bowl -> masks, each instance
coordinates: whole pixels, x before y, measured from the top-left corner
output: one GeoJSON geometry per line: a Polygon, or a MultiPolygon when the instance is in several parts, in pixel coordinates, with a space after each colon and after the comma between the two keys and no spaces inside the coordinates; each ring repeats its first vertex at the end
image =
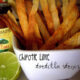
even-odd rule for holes
{"type": "Polygon", "coordinates": [[[47,51],[49,50],[43,51],[35,51],[23,50],[18,47],[20,47],[18,41],[14,36],[13,38],[13,48],[21,65],[22,68],[26,76],[29,80],[56,80],[69,79],[75,75],[80,69],[80,49],[64,50],[51,50],[47,51]]]}

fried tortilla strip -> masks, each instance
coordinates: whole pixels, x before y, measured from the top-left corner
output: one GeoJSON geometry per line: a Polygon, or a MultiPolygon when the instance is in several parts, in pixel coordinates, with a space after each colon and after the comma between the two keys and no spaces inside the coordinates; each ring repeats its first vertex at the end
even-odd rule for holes
{"type": "Polygon", "coordinates": [[[36,11],[37,12],[39,5],[39,0],[33,0],[33,5],[31,10],[30,15],[35,15],[36,11]]]}
{"type": "Polygon", "coordinates": [[[50,35],[48,31],[41,18],[37,12],[36,17],[36,19],[39,26],[39,29],[43,37],[45,42],[50,38],[50,35]]]}
{"type": "Polygon", "coordinates": [[[12,24],[11,26],[9,22],[8,22],[6,17],[2,15],[0,15],[0,19],[6,24],[16,37],[21,43],[24,48],[25,46],[25,42],[24,38],[19,35],[21,34],[19,34],[13,29],[12,24]]]}
{"type": "Polygon", "coordinates": [[[79,46],[80,46],[80,32],[77,33],[69,39],[65,41],[56,48],[54,48],[58,50],[65,49],[73,49],[79,46]]]}
{"type": "Polygon", "coordinates": [[[79,46],[74,49],[80,49],[80,46],[79,46]]]}
{"type": "Polygon", "coordinates": [[[58,10],[59,9],[61,8],[61,1],[60,0],[56,0],[58,10]]]}
{"type": "Polygon", "coordinates": [[[51,12],[52,17],[54,25],[54,28],[55,30],[59,27],[60,23],[59,16],[58,15],[58,11],[56,5],[56,1],[54,0],[48,0],[50,12],[51,12]]]}
{"type": "Polygon", "coordinates": [[[11,20],[7,14],[4,14],[4,16],[7,20],[12,26],[15,31],[22,37],[24,38],[23,33],[20,27],[21,26],[18,26],[12,19],[11,20]]]}
{"type": "Polygon", "coordinates": [[[60,41],[63,42],[69,38],[77,32],[80,31],[80,17],[73,26],[71,30],[64,36],[63,40],[60,41]]]}
{"type": "Polygon", "coordinates": [[[67,13],[67,9],[69,5],[69,0],[62,0],[63,5],[62,10],[62,14],[64,20],[67,13]]]}
{"type": "MultiPolygon", "coordinates": [[[[41,18],[38,13],[35,14],[36,20],[37,22],[39,26],[38,26],[40,31],[42,35],[44,40],[45,40],[45,43],[49,38],[50,36],[46,28],[46,27],[43,22],[41,18]],[[46,34],[46,35],[45,36],[45,34],[46,34]]],[[[25,2],[28,13],[28,16],[30,12],[32,7],[32,3],[33,2],[29,1],[26,0],[25,2]]]]}
{"type": "Polygon", "coordinates": [[[67,17],[70,13],[72,9],[76,4],[77,0],[70,0],[69,6],[67,8],[67,12],[65,17],[67,17]]]}
{"type": "Polygon", "coordinates": [[[64,20],[67,14],[67,9],[69,5],[69,0],[62,0],[63,5],[62,10],[62,14],[64,20]]]}
{"type": "Polygon", "coordinates": [[[50,13],[48,6],[48,1],[46,0],[40,0],[41,7],[43,11],[43,13],[45,17],[47,24],[49,33],[52,34],[53,34],[54,30],[54,25],[51,14],[50,13]]]}
{"type": "Polygon", "coordinates": [[[12,6],[15,11],[16,11],[16,5],[15,0],[8,0],[8,3],[12,6]]]}
{"type": "Polygon", "coordinates": [[[36,27],[37,25],[35,25],[34,20],[35,22],[35,20],[33,16],[30,16],[29,18],[29,22],[28,35],[27,39],[28,41],[27,46],[26,44],[27,49],[30,49],[28,50],[32,49],[37,50],[38,48],[37,44],[35,40],[36,38],[34,37],[36,37],[35,33],[35,29],[34,24],[36,27]],[[35,45],[35,49],[34,47],[35,45]]]}
{"type": "Polygon", "coordinates": [[[67,0],[62,0],[63,2],[63,6],[62,11],[63,19],[65,19],[70,13],[72,9],[75,5],[76,4],[76,0],[69,0],[71,1],[67,0]]]}
{"type": "Polygon", "coordinates": [[[7,13],[10,18],[17,24],[18,24],[14,15],[13,16],[13,12],[12,14],[10,10],[9,9],[7,13]]]}
{"type": "Polygon", "coordinates": [[[6,26],[6,25],[2,20],[1,18],[0,21],[0,29],[7,27],[6,26]]]}
{"type": "Polygon", "coordinates": [[[35,16],[37,12],[39,5],[39,0],[33,0],[33,5],[30,13],[29,18],[31,18],[29,22],[33,23],[29,26],[33,26],[34,27],[36,39],[35,39],[39,47],[41,47],[43,43],[39,30],[37,22],[35,16]],[[32,18],[33,18],[33,19],[32,20],[32,18]]]}
{"type": "Polygon", "coordinates": [[[48,41],[42,46],[40,50],[49,50],[55,48],[56,43],[58,43],[65,35],[72,27],[76,20],[79,15],[79,12],[77,8],[78,7],[74,7],[71,12],[71,13],[59,27],[54,33],[48,41]]]}
{"type": "Polygon", "coordinates": [[[25,39],[27,39],[28,33],[28,21],[27,17],[25,4],[24,0],[16,0],[16,6],[17,12],[19,19],[22,30],[24,35],[25,39]]]}
{"type": "Polygon", "coordinates": [[[34,45],[36,49],[35,50],[37,49],[37,43],[39,44],[39,41],[41,41],[42,44],[42,39],[41,39],[41,36],[39,32],[38,26],[35,18],[35,15],[38,9],[38,6],[39,6],[39,0],[33,0],[33,5],[29,15],[29,28],[28,28],[29,31],[28,31],[30,35],[28,36],[28,40],[30,42],[28,46],[31,45],[33,49],[34,48],[34,45]],[[31,39],[33,39],[33,41],[31,39]],[[31,42],[30,41],[31,41],[31,42]],[[36,41],[37,41],[37,42],[36,41]]]}

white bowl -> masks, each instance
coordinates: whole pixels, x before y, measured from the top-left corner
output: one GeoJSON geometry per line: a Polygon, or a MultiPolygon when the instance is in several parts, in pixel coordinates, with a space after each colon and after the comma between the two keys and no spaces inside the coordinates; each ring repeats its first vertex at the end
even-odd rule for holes
{"type": "Polygon", "coordinates": [[[13,47],[18,59],[19,59],[19,61],[24,72],[26,76],[29,80],[55,80],[64,79],[68,79],[74,76],[80,69],[80,49],[78,50],[79,49],[71,50],[62,50],[56,51],[52,50],[48,51],[31,51],[23,50],[19,49],[19,47],[17,39],[14,37],[13,40],[13,47]],[[41,59],[40,58],[42,59],[42,55],[44,60],[39,60],[41,59]],[[24,59],[25,57],[26,59],[26,60],[24,59]]]}

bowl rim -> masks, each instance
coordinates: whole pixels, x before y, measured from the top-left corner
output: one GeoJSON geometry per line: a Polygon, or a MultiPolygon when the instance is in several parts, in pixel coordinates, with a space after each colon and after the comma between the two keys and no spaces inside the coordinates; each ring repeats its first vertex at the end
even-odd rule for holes
{"type": "Polygon", "coordinates": [[[26,52],[50,52],[55,51],[53,52],[57,51],[55,52],[67,51],[79,51],[80,53],[80,49],[73,49],[61,50],[24,50],[17,47],[19,46],[17,38],[13,35],[13,42],[12,40],[13,48],[14,50],[26,52]]]}

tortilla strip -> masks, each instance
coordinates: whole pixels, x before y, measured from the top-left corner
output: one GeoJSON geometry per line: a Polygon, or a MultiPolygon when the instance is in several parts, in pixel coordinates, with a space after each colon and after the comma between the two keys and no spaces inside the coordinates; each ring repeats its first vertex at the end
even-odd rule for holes
{"type": "Polygon", "coordinates": [[[65,35],[72,27],[76,20],[79,15],[79,13],[77,7],[74,7],[71,12],[71,13],[63,22],[59,27],[54,33],[48,41],[42,46],[40,50],[49,50],[55,48],[56,43],[60,41],[65,35]]]}
{"type": "Polygon", "coordinates": [[[71,30],[64,36],[63,40],[60,41],[63,42],[69,38],[77,32],[80,31],[80,17],[73,26],[71,30]]]}
{"type": "Polygon", "coordinates": [[[8,22],[6,17],[2,15],[0,15],[0,19],[6,24],[16,37],[18,40],[19,38],[20,43],[21,41],[22,46],[26,47],[25,46],[25,39],[18,34],[13,28],[11,24],[8,22]]]}
{"type": "Polygon", "coordinates": [[[61,1],[60,0],[56,0],[58,10],[59,9],[61,8],[61,1]]]}
{"type": "Polygon", "coordinates": [[[12,19],[10,19],[8,15],[4,14],[4,17],[8,19],[6,20],[11,24],[13,28],[20,36],[24,38],[23,33],[20,27],[21,26],[19,26],[16,24],[15,23],[12,19]]]}
{"type": "Polygon", "coordinates": [[[29,39],[32,38],[35,40],[30,42],[32,46],[33,45],[32,48],[34,48],[34,45],[36,46],[35,48],[37,48],[37,45],[41,46],[42,43],[42,39],[38,28],[38,25],[35,18],[35,15],[38,9],[38,6],[39,6],[39,0],[33,0],[33,5],[29,15],[29,28],[28,28],[29,31],[28,31],[30,35],[29,35],[29,39]],[[39,43],[37,44],[37,43],[39,43]],[[33,45],[33,44],[35,44],[33,45]]]}
{"type": "Polygon", "coordinates": [[[69,0],[62,0],[63,4],[62,11],[62,13],[63,18],[64,20],[67,13],[67,9],[69,5],[69,0]]]}
{"type": "Polygon", "coordinates": [[[54,25],[54,28],[55,30],[59,27],[60,23],[59,16],[58,15],[58,11],[56,5],[56,0],[48,0],[49,6],[50,11],[51,13],[54,25]]]}
{"type": "Polygon", "coordinates": [[[25,39],[27,39],[28,33],[28,21],[27,17],[25,4],[24,0],[16,0],[16,6],[17,12],[19,19],[22,30],[24,35],[25,39]]]}
{"type": "Polygon", "coordinates": [[[70,3],[69,0],[62,0],[63,2],[63,6],[62,11],[63,19],[65,19],[70,13],[72,9],[76,4],[76,0],[70,0],[70,3]]]}
{"type": "Polygon", "coordinates": [[[76,4],[77,0],[70,0],[69,7],[68,5],[67,10],[66,17],[69,15],[72,9],[76,4]]]}
{"type": "Polygon", "coordinates": [[[47,24],[48,30],[50,34],[53,34],[54,30],[54,25],[51,14],[50,13],[48,6],[48,1],[46,0],[40,0],[41,7],[43,11],[43,13],[45,17],[47,24]]]}
{"type": "Polygon", "coordinates": [[[8,2],[12,7],[15,11],[16,13],[16,5],[15,0],[8,0],[8,2]]]}
{"type": "Polygon", "coordinates": [[[63,49],[73,49],[79,46],[80,46],[80,32],[77,33],[69,39],[65,41],[56,48],[54,48],[58,50],[63,49]]]}
{"type": "MultiPolygon", "coordinates": [[[[39,26],[38,26],[41,33],[45,41],[46,42],[49,38],[50,36],[46,28],[46,27],[43,22],[41,18],[38,13],[35,14],[36,20],[37,22],[39,26]],[[45,36],[45,34],[46,34],[46,35],[45,36]]],[[[28,16],[30,12],[32,7],[32,3],[33,2],[29,1],[26,0],[25,2],[28,13],[28,16]]]]}
{"type": "Polygon", "coordinates": [[[12,14],[10,10],[9,9],[7,13],[10,18],[18,25],[18,24],[14,15],[13,16],[13,12],[12,14]]]}
{"type": "Polygon", "coordinates": [[[35,23],[33,25],[35,30],[35,36],[36,36],[36,39],[35,40],[36,40],[36,42],[38,43],[38,46],[41,47],[43,43],[41,35],[40,35],[39,28],[37,23],[37,21],[35,17],[36,14],[39,6],[39,0],[33,0],[33,6],[32,6],[32,9],[31,9],[30,16],[34,16],[30,18],[32,19],[31,21],[35,23]],[[33,18],[33,19],[32,18],[33,18]],[[32,20],[33,20],[33,21],[32,20]]]}

